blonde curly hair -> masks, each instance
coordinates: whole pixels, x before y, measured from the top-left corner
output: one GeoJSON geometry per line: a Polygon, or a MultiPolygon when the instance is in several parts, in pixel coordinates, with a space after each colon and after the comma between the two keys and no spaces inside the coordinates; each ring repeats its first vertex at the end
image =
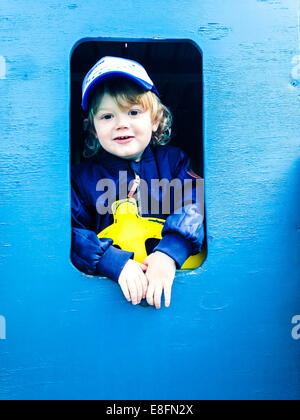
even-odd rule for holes
{"type": "Polygon", "coordinates": [[[172,115],[170,110],[162,103],[157,95],[151,91],[147,91],[135,83],[125,78],[115,78],[108,81],[97,89],[93,95],[89,105],[89,109],[88,118],[84,120],[84,130],[86,134],[85,139],[85,147],[83,155],[86,159],[97,154],[101,147],[99,140],[97,139],[94,124],[94,118],[97,113],[100,103],[104,94],[107,93],[111,95],[121,109],[125,109],[133,105],[138,105],[146,110],[150,110],[150,114],[153,122],[160,122],[157,131],[152,134],[151,145],[165,145],[169,143],[171,139],[172,115]]]}

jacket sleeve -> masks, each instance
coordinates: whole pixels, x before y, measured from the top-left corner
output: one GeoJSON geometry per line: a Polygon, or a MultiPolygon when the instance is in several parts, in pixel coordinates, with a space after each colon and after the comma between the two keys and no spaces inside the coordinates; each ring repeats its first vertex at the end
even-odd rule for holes
{"type": "Polygon", "coordinates": [[[96,233],[92,229],[92,217],[80,193],[78,186],[73,179],[72,182],[71,202],[72,208],[72,239],[71,258],[74,266],[84,273],[91,275],[96,275],[108,277],[117,282],[122,270],[129,259],[133,257],[133,253],[127,252],[114,247],[112,239],[99,239],[96,233]]]}
{"type": "Polygon", "coordinates": [[[174,204],[174,211],[166,220],[162,234],[162,239],[154,251],[160,251],[170,256],[176,263],[178,270],[191,255],[195,255],[201,251],[204,241],[205,234],[204,231],[204,180],[193,172],[190,168],[190,160],[181,150],[175,166],[174,177],[181,181],[182,189],[182,193],[178,202],[174,204]]]}

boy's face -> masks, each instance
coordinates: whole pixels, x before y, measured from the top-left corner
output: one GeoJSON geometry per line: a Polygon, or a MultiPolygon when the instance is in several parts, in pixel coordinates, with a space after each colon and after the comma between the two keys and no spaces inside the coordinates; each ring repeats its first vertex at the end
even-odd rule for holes
{"type": "Polygon", "coordinates": [[[145,110],[139,105],[129,105],[125,109],[121,109],[110,94],[105,93],[99,105],[98,110],[94,118],[94,124],[97,137],[102,147],[108,152],[119,157],[130,160],[138,160],[142,155],[144,151],[150,143],[153,132],[157,131],[159,123],[156,123],[151,120],[150,110],[145,110]]]}

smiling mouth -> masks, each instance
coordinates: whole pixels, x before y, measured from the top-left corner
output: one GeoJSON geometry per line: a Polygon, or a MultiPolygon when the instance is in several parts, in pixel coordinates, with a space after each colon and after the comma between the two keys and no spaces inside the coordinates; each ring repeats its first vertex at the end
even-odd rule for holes
{"type": "Polygon", "coordinates": [[[120,143],[125,143],[129,142],[135,138],[132,136],[119,136],[121,137],[117,137],[113,140],[120,143]]]}

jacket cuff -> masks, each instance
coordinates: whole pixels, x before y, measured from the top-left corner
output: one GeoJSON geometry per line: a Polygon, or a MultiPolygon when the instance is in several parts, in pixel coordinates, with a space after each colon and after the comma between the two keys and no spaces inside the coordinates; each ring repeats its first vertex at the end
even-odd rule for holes
{"type": "Polygon", "coordinates": [[[116,282],[118,282],[119,277],[124,267],[129,260],[134,257],[134,253],[125,251],[114,247],[115,246],[110,246],[100,259],[97,265],[97,275],[104,276],[109,278],[116,282]]]}
{"type": "Polygon", "coordinates": [[[164,236],[157,247],[152,252],[159,251],[166,254],[174,260],[178,269],[180,269],[186,261],[192,254],[192,244],[182,236],[176,233],[169,233],[164,236]]]}

